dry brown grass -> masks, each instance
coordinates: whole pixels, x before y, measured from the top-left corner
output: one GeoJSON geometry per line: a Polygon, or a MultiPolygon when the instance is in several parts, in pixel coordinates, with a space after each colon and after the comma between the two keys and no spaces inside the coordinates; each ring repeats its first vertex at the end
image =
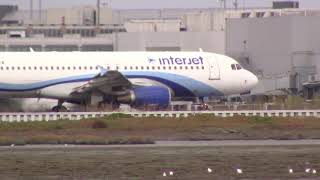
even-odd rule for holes
{"type": "Polygon", "coordinates": [[[91,139],[92,142],[99,142],[117,138],[123,141],[136,138],[149,141],[162,140],[210,140],[233,139],[290,139],[313,138],[320,138],[320,119],[316,118],[302,118],[258,117],[246,117],[240,116],[225,118],[216,117],[212,115],[198,115],[185,118],[161,118],[157,117],[145,118],[134,118],[126,116],[118,115],[100,119],[96,119],[76,121],[63,120],[48,122],[32,122],[14,123],[0,122],[0,136],[19,141],[23,139],[38,137],[43,140],[52,138],[59,142],[75,142],[75,140],[69,140],[70,138],[91,139]]]}

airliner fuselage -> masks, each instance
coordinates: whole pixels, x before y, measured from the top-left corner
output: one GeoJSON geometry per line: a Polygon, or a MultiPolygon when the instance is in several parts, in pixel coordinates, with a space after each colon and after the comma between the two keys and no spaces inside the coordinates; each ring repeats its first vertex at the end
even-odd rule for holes
{"type": "MultiPolygon", "coordinates": [[[[140,96],[147,95],[151,98],[156,98],[159,94],[160,98],[170,99],[180,97],[194,97],[221,96],[233,94],[238,94],[250,91],[258,82],[257,77],[250,72],[242,68],[236,60],[226,56],[212,53],[198,52],[5,52],[0,54],[0,97],[7,98],[47,98],[76,103],[86,100],[92,95],[100,96],[104,99],[122,100],[127,99],[125,102],[130,103],[140,98],[142,104],[155,103],[159,101],[149,101],[140,96]],[[168,93],[165,92],[167,88],[168,93]]],[[[162,99],[160,103],[169,102],[162,99]]]]}

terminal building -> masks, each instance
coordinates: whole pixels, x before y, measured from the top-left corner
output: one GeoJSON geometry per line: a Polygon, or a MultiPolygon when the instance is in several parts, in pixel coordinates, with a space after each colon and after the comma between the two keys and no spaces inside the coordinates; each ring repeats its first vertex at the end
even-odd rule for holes
{"type": "Polygon", "coordinates": [[[237,9],[225,9],[221,8],[207,9],[165,9],[117,10],[106,6],[97,8],[93,6],[48,9],[26,10],[21,10],[16,6],[0,6],[0,51],[29,51],[30,47],[37,51],[198,51],[200,47],[205,51],[224,54],[232,57],[239,61],[243,66],[259,76],[260,83],[251,93],[255,95],[285,94],[290,95],[303,95],[307,100],[318,96],[320,92],[320,38],[318,34],[320,30],[320,10],[299,9],[299,2],[282,2],[274,2],[273,7],[267,8],[237,9]]]}

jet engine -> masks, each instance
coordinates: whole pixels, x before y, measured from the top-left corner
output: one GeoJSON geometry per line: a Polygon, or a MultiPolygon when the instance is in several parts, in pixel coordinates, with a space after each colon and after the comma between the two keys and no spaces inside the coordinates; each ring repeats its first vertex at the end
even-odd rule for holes
{"type": "Polygon", "coordinates": [[[127,94],[123,96],[119,96],[117,99],[119,103],[131,104],[133,106],[154,105],[157,105],[161,107],[165,107],[169,105],[171,98],[171,94],[169,89],[165,87],[157,86],[150,86],[146,87],[138,87],[134,88],[127,94]]]}

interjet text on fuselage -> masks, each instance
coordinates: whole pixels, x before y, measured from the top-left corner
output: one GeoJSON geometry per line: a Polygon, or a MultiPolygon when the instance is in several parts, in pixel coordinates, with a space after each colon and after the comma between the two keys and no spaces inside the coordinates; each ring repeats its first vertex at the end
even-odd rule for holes
{"type": "MultiPolygon", "coordinates": [[[[158,61],[160,65],[203,65],[203,60],[205,59],[201,56],[197,57],[175,57],[169,56],[171,57],[166,57],[158,58],[158,61]]],[[[155,62],[155,59],[153,59],[149,58],[149,62],[155,62]]]]}

